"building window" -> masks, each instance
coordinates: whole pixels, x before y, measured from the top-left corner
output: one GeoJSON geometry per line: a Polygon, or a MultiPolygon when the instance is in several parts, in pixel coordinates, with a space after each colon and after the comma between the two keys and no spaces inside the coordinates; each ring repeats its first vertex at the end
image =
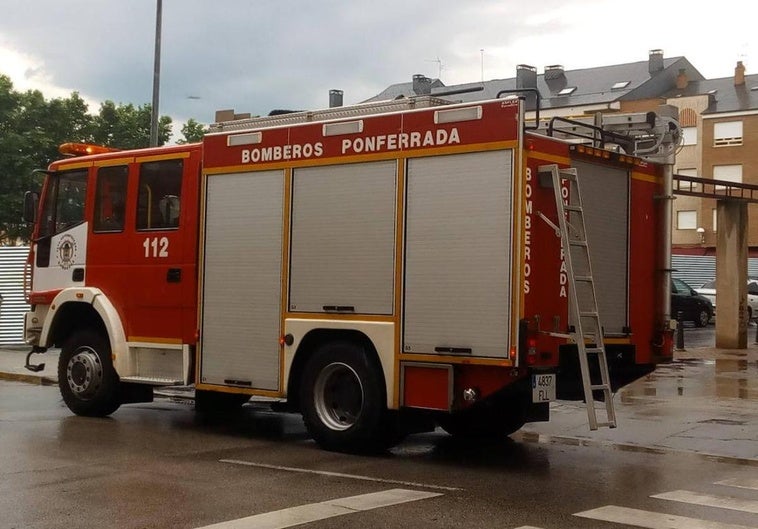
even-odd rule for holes
{"type": "MultiPolygon", "coordinates": [[[[740,183],[742,182],[742,164],[734,164],[732,165],[715,165],[713,168],[713,179],[731,182],[740,183]]],[[[716,185],[715,190],[721,190],[725,189],[725,186],[716,185]]]]}
{"type": "MultiPolygon", "coordinates": [[[[695,190],[698,188],[698,184],[692,182],[686,181],[679,181],[676,189],[685,190],[695,190]]],[[[676,173],[681,176],[698,177],[698,173],[697,169],[691,168],[684,169],[677,169],[676,173]]]]}
{"type": "Polygon", "coordinates": [[[684,230],[695,230],[697,227],[697,211],[693,210],[682,210],[677,212],[677,229],[684,230]]]}
{"type": "Polygon", "coordinates": [[[712,212],[713,220],[712,224],[713,228],[713,232],[716,232],[717,230],[717,208],[712,208],[712,212]]]}
{"type": "Polygon", "coordinates": [[[690,127],[683,127],[682,130],[683,141],[682,145],[684,146],[697,145],[697,126],[692,126],[690,127]]]}
{"type": "Polygon", "coordinates": [[[735,146],[742,145],[743,141],[743,126],[742,121],[730,121],[728,122],[724,122],[714,123],[714,146],[735,146]]]}

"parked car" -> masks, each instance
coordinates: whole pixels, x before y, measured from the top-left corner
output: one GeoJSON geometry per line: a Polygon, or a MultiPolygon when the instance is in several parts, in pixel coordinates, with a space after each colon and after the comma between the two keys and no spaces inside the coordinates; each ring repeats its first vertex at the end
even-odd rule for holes
{"type": "MultiPolygon", "coordinates": [[[[748,321],[758,317],[758,278],[750,277],[747,284],[747,311],[748,321]]],[[[713,306],[715,316],[716,302],[716,280],[714,279],[703,284],[702,287],[695,289],[697,293],[701,294],[710,300],[713,306]]]]}
{"type": "Polygon", "coordinates": [[[707,325],[711,319],[714,313],[714,308],[711,301],[706,297],[698,293],[689,285],[683,281],[676,278],[672,279],[671,296],[671,311],[673,317],[677,317],[678,312],[682,312],[683,321],[693,321],[697,327],[703,327],[707,325]]]}

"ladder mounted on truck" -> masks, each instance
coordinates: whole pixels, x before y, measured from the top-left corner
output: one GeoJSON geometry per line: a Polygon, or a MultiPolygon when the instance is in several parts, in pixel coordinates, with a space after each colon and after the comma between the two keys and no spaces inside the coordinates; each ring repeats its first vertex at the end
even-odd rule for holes
{"type": "Polygon", "coordinates": [[[558,226],[539,211],[539,216],[554,229],[561,240],[569,283],[569,310],[574,319],[575,324],[568,334],[550,334],[570,339],[576,344],[590,429],[595,431],[600,427],[616,428],[616,421],[608,365],[603,337],[603,329],[600,318],[592,270],[584,216],[577,172],[575,168],[561,169],[555,164],[539,166],[539,174],[549,174],[554,192],[558,217],[558,226]],[[605,405],[606,421],[598,421],[595,394],[600,394],[605,405]],[[593,380],[593,371],[590,366],[590,356],[597,358],[599,382],[593,380]],[[569,186],[569,203],[565,203],[561,191],[563,179],[567,181],[569,186]]]}

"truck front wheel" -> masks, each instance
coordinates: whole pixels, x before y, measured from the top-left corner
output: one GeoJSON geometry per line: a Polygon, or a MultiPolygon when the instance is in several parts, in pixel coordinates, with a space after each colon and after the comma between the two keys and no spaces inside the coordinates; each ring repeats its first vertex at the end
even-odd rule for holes
{"type": "Polygon", "coordinates": [[[118,409],[120,402],[118,392],[119,380],[112,364],[110,345],[107,338],[98,333],[89,330],[75,331],[63,345],[59,359],[58,372],[59,388],[64,401],[72,412],[78,415],[100,417],[109,415],[118,409]]]}
{"type": "Polygon", "coordinates": [[[346,341],[327,343],[317,349],[307,363],[301,387],[300,400],[304,422],[311,436],[325,449],[346,452],[368,452],[380,450],[391,444],[392,440],[386,433],[387,413],[383,379],[379,368],[358,345],[346,341]]]}

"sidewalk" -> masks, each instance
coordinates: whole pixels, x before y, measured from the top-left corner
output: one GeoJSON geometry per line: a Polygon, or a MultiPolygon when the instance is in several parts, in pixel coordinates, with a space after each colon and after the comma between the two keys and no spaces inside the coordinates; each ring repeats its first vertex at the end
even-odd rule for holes
{"type": "MultiPolygon", "coordinates": [[[[614,396],[618,428],[589,431],[587,411],[582,402],[559,401],[551,404],[551,418],[549,422],[528,424],[513,437],[528,442],[610,446],[616,449],[664,453],[686,452],[739,464],[758,466],[758,345],[753,344],[746,350],[721,350],[713,348],[693,348],[675,354],[674,363],[659,366],[654,373],[627,386],[614,396]]],[[[32,363],[45,363],[45,369],[35,374],[23,368],[27,347],[0,347],[0,380],[12,380],[36,384],[57,385],[58,351],[32,356],[32,363]]]]}

